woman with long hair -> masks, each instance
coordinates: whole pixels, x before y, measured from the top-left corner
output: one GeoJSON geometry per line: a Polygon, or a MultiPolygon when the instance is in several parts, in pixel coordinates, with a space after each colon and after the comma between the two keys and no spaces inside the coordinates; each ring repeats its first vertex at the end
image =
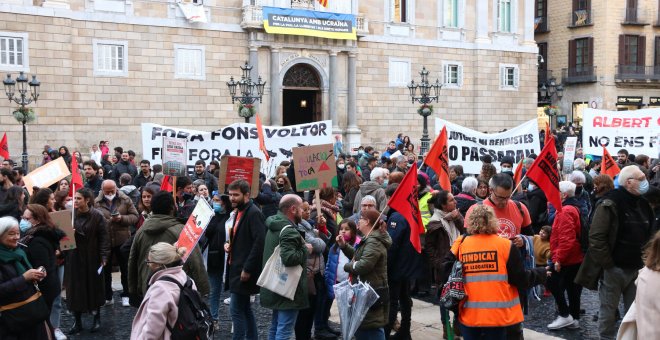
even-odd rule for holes
{"type": "Polygon", "coordinates": [[[59,181],[56,192],[57,191],[65,191],[68,193],[70,189],[70,182],[67,178],[63,178],[63,179],[59,181]]]}
{"type": "Polygon", "coordinates": [[[343,235],[337,235],[336,241],[345,256],[351,260],[342,267],[352,276],[352,283],[356,283],[358,279],[364,282],[369,282],[380,297],[367,313],[355,334],[356,340],[381,340],[385,339],[384,327],[388,324],[389,310],[389,290],[387,278],[387,250],[392,244],[392,239],[386,231],[387,227],[381,218],[378,211],[369,210],[362,213],[358,224],[358,228],[363,237],[359,246],[355,248],[347,243],[343,235]]]}
{"type": "Polygon", "coordinates": [[[482,201],[489,197],[489,186],[488,181],[480,177],[478,177],[478,184],[476,192],[477,199],[478,201],[482,201]]]}
{"type": "Polygon", "coordinates": [[[287,194],[294,194],[289,178],[285,175],[279,175],[275,177],[275,181],[277,186],[277,191],[283,196],[287,194]]]}
{"type": "Polygon", "coordinates": [[[68,210],[72,209],[73,205],[73,199],[69,196],[67,191],[56,191],[54,194],[55,202],[54,207],[55,211],[68,210]]]}
{"type": "Polygon", "coordinates": [[[41,188],[33,194],[30,198],[29,203],[32,204],[38,204],[44,206],[49,213],[55,211],[55,204],[56,202],[54,192],[48,188],[41,188]]]}
{"type": "Polygon", "coordinates": [[[17,186],[11,186],[7,191],[4,202],[0,202],[0,216],[9,216],[13,217],[17,220],[20,220],[23,212],[25,208],[25,192],[21,187],[17,186]]]}
{"type": "Polygon", "coordinates": [[[342,217],[347,217],[351,216],[357,192],[360,190],[360,186],[361,182],[357,174],[351,171],[347,171],[343,176],[342,185],[343,183],[343,190],[345,193],[342,204],[342,217]]]}

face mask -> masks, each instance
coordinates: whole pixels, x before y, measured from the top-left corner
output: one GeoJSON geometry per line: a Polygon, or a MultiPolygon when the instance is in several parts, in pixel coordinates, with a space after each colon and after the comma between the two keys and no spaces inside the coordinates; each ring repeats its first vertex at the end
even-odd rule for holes
{"type": "Polygon", "coordinates": [[[575,192],[575,196],[580,196],[582,194],[583,188],[584,187],[576,187],[575,192]]]}
{"type": "Polygon", "coordinates": [[[24,233],[29,230],[32,226],[31,222],[28,221],[24,219],[21,219],[19,226],[21,233],[24,233]]]}
{"type": "Polygon", "coordinates": [[[338,164],[337,166],[338,168],[343,170],[345,168],[345,164],[338,164]]]}
{"type": "Polygon", "coordinates": [[[65,207],[68,211],[69,210],[73,208],[73,201],[69,201],[65,203],[65,207]]]}
{"type": "Polygon", "coordinates": [[[528,191],[531,191],[535,189],[536,188],[533,184],[529,184],[528,187],[528,191]]]}
{"type": "Polygon", "coordinates": [[[350,242],[352,238],[349,234],[343,234],[343,237],[346,242],[350,242]]]}
{"type": "Polygon", "coordinates": [[[223,209],[222,210],[222,205],[219,203],[215,203],[214,201],[213,206],[214,212],[220,214],[218,213],[222,213],[223,209]]]}
{"type": "Polygon", "coordinates": [[[512,172],[512,168],[508,167],[502,167],[501,170],[501,172],[510,172],[508,173],[512,172]]]}
{"type": "Polygon", "coordinates": [[[116,196],[116,194],[112,194],[114,195],[104,195],[105,199],[109,201],[112,201],[116,196]]]}
{"type": "Polygon", "coordinates": [[[649,188],[649,184],[648,180],[645,179],[643,182],[640,182],[639,189],[638,189],[640,193],[642,195],[648,192],[649,188]]]}
{"type": "Polygon", "coordinates": [[[194,195],[190,193],[185,193],[181,195],[184,200],[190,200],[194,199],[194,195]]]}
{"type": "Polygon", "coordinates": [[[409,159],[408,164],[412,165],[414,162],[414,160],[410,160],[409,159]]]}
{"type": "Polygon", "coordinates": [[[283,189],[284,185],[282,184],[277,184],[278,189],[283,189]]]}
{"type": "Polygon", "coordinates": [[[358,150],[358,155],[360,155],[360,156],[364,154],[364,151],[362,150],[358,150]]]}
{"type": "Polygon", "coordinates": [[[386,188],[388,185],[388,179],[385,179],[383,183],[383,188],[386,188]]]}

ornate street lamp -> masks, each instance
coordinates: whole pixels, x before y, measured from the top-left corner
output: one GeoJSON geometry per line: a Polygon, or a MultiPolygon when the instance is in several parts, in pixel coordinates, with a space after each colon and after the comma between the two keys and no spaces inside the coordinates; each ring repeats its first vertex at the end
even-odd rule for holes
{"type": "Polygon", "coordinates": [[[34,111],[30,108],[25,107],[33,102],[37,102],[39,95],[40,82],[37,80],[36,75],[32,75],[32,80],[28,82],[28,80],[23,71],[21,71],[15,81],[11,78],[11,74],[7,74],[6,78],[3,82],[6,94],[10,102],[12,101],[21,106],[17,110],[13,112],[15,119],[22,124],[23,140],[22,167],[25,174],[28,172],[28,159],[26,137],[26,124],[34,120],[35,116],[34,111]]]}
{"type": "Polygon", "coordinates": [[[549,116],[550,126],[552,129],[552,117],[557,114],[557,110],[551,106],[554,97],[555,98],[560,101],[563,96],[564,92],[564,88],[562,84],[556,84],[556,77],[550,77],[546,83],[541,83],[539,90],[540,99],[551,104],[543,111],[549,116]]]}
{"type": "Polygon", "coordinates": [[[242,73],[241,80],[235,81],[233,75],[227,84],[232,100],[233,105],[237,100],[239,104],[238,112],[241,117],[245,118],[245,122],[249,123],[249,118],[253,116],[256,112],[253,105],[258,99],[261,104],[266,82],[259,76],[256,83],[251,80],[250,72],[253,67],[246,61],[244,66],[241,66],[242,73]],[[237,96],[237,86],[240,92],[237,96]],[[256,91],[256,95],[254,95],[255,89],[256,91]]]}
{"type": "Polygon", "coordinates": [[[437,103],[439,99],[439,91],[442,85],[437,78],[435,84],[429,83],[428,78],[429,73],[424,66],[420,73],[421,81],[418,85],[412,79],[408,87],[413,104],[418,101],[421,105],[417,111],[423,118],[423,132],[421,140],[420,155],[424,155],[428,149],[430,140],[428,134],[428,126],[427,119],[433,112],[433,106],[428,104],[435,100],[437,103]],[[417,96],[417,92],[419,92],[419,96],[417,96]]]}

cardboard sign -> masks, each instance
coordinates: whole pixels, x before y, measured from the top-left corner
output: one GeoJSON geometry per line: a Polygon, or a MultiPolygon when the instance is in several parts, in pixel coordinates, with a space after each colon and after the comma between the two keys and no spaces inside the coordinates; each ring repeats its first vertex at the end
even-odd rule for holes
{"type": "Polygon", "coordinates": [[[72,210],[63,210],[61,211],[53,212],[49,213],[51,218],[57,227],[63,231],[66,235],[60,242],[60,246],[61,250],[70,250],[76,248],[75,237],[75,232],[72,225],[72,210]]]}
{"type": "Polygon", "coordinates": [[[32,196],[32,188],[35,186],[41,188],[47,187],[72,174],[71,173],[62,157],[58,157],[57,159],[39,167],[23,177],[24,185],[32,196]]]}
{"type": "Polygon", "coordinates": [[[225,193],[229,184],[236,180],[243,180],[247,181],[251,189],[250,196],[253,198],[257,197],[259,190],[259,177],[261,165],[261,159],[257,158],[230,156],[222,156],[220,163],[220,171],[218,185],[220,193],[225,193]]]}
{"type": "Polygon", "coordinates": [[[186,247],[186,252],[181,260],[185,262],[197,244],[197,243],[203,234],[211,219],[214,215],[214,211],[205,200],[200,199],[192,212],[181,233],[177,242],[177,247],[186,247]]]}
{"type": "Polygon", "coordinates": [[[563,170],[563,174],[570,174],[573,170],[573,161],[575,156],[577,141],[577,137],[567,137],[564,147],[563,170]]]}
{"type": "Polygon", "coordinates": [[[186,176],[187,146],[187,140],[177,138],[163,137],[162,159],[163,173],[165,175],[181,177],[186,176]]]}
{"type": "Polygon", "coordinates": [[[324,144],[321,145],[293,148],[293,161],[295,165],[296,173],[296,189],[301,192],[309,190],[320,189],[328,187],[337,187],[338,184],[334,153],[333,152],[333,144],[324,144]]]}

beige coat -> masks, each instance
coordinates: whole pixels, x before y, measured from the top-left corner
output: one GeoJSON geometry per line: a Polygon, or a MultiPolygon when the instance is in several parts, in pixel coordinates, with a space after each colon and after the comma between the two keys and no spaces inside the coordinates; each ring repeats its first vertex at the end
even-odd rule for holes
{"type": "Polygon", "coordinates": [[[647,267],[643,267],[640,271],[636,282],[637,286],[636,297],[635,301],[622,322],[617,339],[660,339],[660,330],[657,326],[660,322],[660,300],[657,294],[660,289],[660,272],[652,270],[647,267]],[[636,338],[634,338],[634,332],[631,332],[635,327],[636,322],[636,338]]]}

